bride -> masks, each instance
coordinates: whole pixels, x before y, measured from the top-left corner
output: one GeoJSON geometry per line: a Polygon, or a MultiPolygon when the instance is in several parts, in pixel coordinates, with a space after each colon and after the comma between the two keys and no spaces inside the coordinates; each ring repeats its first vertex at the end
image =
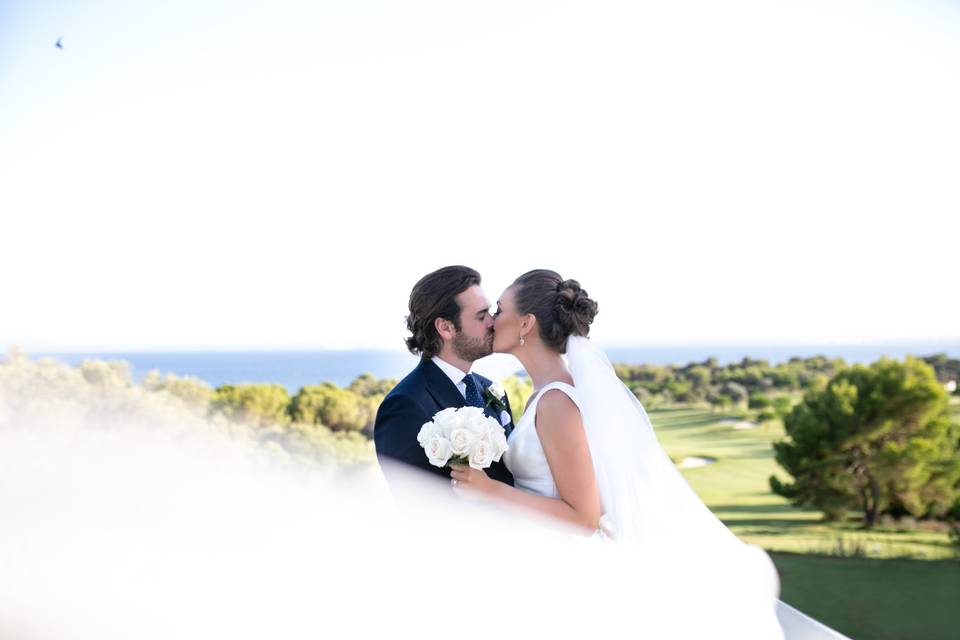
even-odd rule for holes
{"type": "Polygon", "coordinates": [[[591,448],[578,398],[578,386],[562,356],[568,343],[588,334],[597,306],[574,280],[564,281],[553,271],[539,270],[523,275],[504,291],[497,303],[494,325],[493,351],[516,356],[534,383],[534,390],[520,420],[511,435],[505,461],[514,478],[514,487],[492,480],[483,471],[456,465],[451,473],[454,486],[525,506],[592,531],[597,531],[604,512],[598,478],[591,455],[598,447],[591,448]]]}
{"type": "Polygon", "coordinates": [[[774,566],[765,552],[736,538],[696,495],[658,443],[643,406],[616,375],[606,355],[586,337],[599,307],[577,283],[549,270],[534,270],[521,276],[501,294],[495,318],[493,351],[515,355],[533,382],[534,390],[519,422],[510,435],[504,461],[514,477],[514,487],[491,479],[482,471],[458,464],[452,468],[451,481],[457,491],[515,505],[561,520],[584,532],[659,561],[667,558],[675,567],[690,571],[700,583],[715,585],[708,591],[728,600],[738,608],[737,625],[762,631],[755,637],[781,637],[773,616],[780,583],[774,566]]]}

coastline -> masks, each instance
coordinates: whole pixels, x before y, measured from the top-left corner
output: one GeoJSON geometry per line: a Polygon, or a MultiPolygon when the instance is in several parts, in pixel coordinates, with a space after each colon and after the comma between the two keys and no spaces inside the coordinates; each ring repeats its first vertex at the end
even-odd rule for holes
{"type": "MultiPolygon", "coordinates": [[[[361,374],[368,373],[379,379],[388,378],[400,379],[416,365],[417,357],[400,349],[319,349],[277,350],[90,351],[26,352],[31,358],[50,357],[75,366],[85,359],[122,360],[129,363],[133,377],[138,383],[151,370],[199,378],[214,386],[252,382],[276,382],[293,392],[303,386],[329,381],[344,387],[361,374]]],[[[715,358],[721,366],[748,358],[752,360],[766,360],[773,365],[798,357],[824,356],[830,358],[842,358],[848,363],[870,363],[884,356],[901,360],[905,355],[926,356],[941,352],[950,357],[960,357],[960,339],[941,342],[767,345],[757,344],[691,345],[687,346],[602,344],[612,363],[664,365],[684,365],[715,358]]],[[[492,379],[501,379],[520,372],[519,362],[510,355],[495,354],[476,362],[474,370],[492,379]]]]}

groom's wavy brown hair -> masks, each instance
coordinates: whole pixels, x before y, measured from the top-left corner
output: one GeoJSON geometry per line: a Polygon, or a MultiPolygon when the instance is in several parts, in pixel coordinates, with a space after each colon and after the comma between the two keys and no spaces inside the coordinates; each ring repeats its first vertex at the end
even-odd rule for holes
{"type": "Polygon", "coordinates": [[[408,305],[410,314],[406,317],[406,326],[412,335],[405,339],[407,348],[412,354],[427,358],[431,358],[441,352],[443,345],[443,339],[436,330],[435,322],[438,317],[452,322],[458,332],[461,328],[460,316],[461,309],[455,297],[470,287],[481,283],[481,276],[477,271],[468,267],[458,265],[444,267],[426,275],[415,284],[411,292],[408,305]]]}

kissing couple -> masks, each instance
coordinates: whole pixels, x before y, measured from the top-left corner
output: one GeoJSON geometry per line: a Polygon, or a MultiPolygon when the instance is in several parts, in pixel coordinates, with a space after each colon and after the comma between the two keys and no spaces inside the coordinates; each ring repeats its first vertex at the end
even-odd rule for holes
{"type": "Polygon", "coordinates": [[[562,357],[569,337],[587,336],[598,306],[574,280],[564,280],[553,271],[537,270],[523,275],[500,296],[495,314],[491,315],[491,303],[481,287],[481,274],[466,266],[449,266],[425,275],[413,288],[409,300],[407,348],[421,359],[420,364],[386,396],[376,416],[374,436],[378,457],[393,459],[450,479],[456,490],[521,504],[594,532],[599,529],[602,512],[600,493],[572,376],[562,357]],[[456,464],[449,468],[433,466],[417,438],[420,427],[445,408],[477,406],[502,425],[509,445],[505,455],[484,470],[456,464]],[[491,380],[470,371],[475,361],[493,353],[511,353],[520,361],[534,383],[534,392],[517,425],[513,424],[508,397],[491,380]],[[497,407],[486,400],[493,395],[501,399],[497,407]]]}
{"type": "Polygon", "coordinates": [[[389,459],[447,478],[456,492],[496,503],[505,503],[562,521],[602,544],[642,550],[663,557],[693,559],[701,578],[710,577],[725,586],[747,585],[740,593],[753,593],[748,615],[759,627],[780,629],[772,619],[779,582],[775,568],[764,551],[739,540],[700,500],[659,444],[642,404],[617,376],[605,353],[587,337],[599,307],[579,282],[542,268],[523,274],[501,293],[493,315],[478,272],[465,266],[448,266],[428,274],[414,285],[409,300],[407,349],[422,357],[417,367],[391,390],[378,409],[374,431],[376,451],[389,483],[389,459]],[[467,464],[436,465],[418,438],[421,429],[443,410],[475,406],[502,426],[506,444],[502,457],[488,466],[467,464]],[[534,391],[514,426],[509,402],[499,385],[471,371],[473,362],[494,352],[515,355],[532,381],[534,391]]]}

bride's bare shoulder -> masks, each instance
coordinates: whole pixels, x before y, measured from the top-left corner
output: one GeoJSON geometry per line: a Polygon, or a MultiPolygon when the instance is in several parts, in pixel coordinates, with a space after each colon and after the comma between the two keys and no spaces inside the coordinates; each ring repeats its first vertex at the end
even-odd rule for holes
{"type": "Polygon", "coordinates": [[[537,409],[537,424],[541,423],[541,417],[545,423],[568,422],[579,423],[581,419],[579,407],[565,390],[558,388],[554,388],[545,391],[538,402],[537,409]]]}

